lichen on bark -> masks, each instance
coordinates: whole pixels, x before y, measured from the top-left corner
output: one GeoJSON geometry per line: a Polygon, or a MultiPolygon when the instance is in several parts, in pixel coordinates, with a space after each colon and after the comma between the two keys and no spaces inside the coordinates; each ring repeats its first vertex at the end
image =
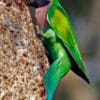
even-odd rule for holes
{"type": "Polygon", "coordinates": [[[23,7],[20,8],[20,7],[16,5],[14,0],[12,0],[12,1],[10,5],[8,5],[4,2],[2,2],[6,0],[0,0],[0,100],[46,100],[46,94],[44,84],[44,75],[47,69],[48,69],[49,63],[45,53],[45,50],[41,42],[37,37],[35,33],[31,18],[29,11],[23,1],[23,7]]]}

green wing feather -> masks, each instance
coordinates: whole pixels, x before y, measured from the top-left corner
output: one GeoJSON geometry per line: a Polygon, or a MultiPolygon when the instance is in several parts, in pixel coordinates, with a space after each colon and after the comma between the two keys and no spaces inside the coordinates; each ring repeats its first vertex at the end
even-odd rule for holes
{"type": "Polygon", "coordinates": [[[86,71],[82,62],[82,60],[79,49],[78,48],[76,37],[75,32],[68,18],[68,16],[64,10],[60,5],[61,4],[56,5],[58,4],[55,5],[53,4],[49,7],[48,11],[47,18],[49,24],[55,32],[58,38],[61,39],[62,42],[65,46],[71,55],[74,60],[78,66],[78,70],[79,68],[81,72],[82,70],[83,75],[84,73],[85,78],[83,77],[81,78],[84,78],[88,83],[89,81],[86,75],[86,71]]]}

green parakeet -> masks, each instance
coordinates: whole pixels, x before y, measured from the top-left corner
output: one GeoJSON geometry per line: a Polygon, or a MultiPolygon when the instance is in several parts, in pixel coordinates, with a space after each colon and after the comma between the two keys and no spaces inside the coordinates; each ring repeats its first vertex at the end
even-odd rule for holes
{"type": "MultiPolygon", "coordinates": [[[[38,12],[36,16],[37,24],[44,29],[45,27],[45,22],[47,22],[49,26],[49,28],[43,33],[44,39],[44,44],[48,51],[49,55],[53,62],[48,70],[45,75],[45,84],[47,95],[47,100],[52,100],[53,95],[58,84],[62,77],[65,75],[71,70],[76,73],[76,74],[82,78],[87,82],[89,83],[89,81],[87,77],[85,68],[83,64],[80,52],[78,48],[78,42],[77,44],[76,34],[69,19],[67,14],[61,5],[58,0],[51,0],[53,1],[48,0],[51,2],[46,6],[40,7],[39,9],[39,5],[36,9],[37,13],[38,12]],[[42,21],[41,20],[39,16],[38,18],[38,13],[43,17],[40,17],[46,19],[42,21]],[[44,7],[45,9],[45,10],[42,8],[44,7]],[[44,10],[44,12],[43,14],[43,10],[44,10]],[[39,12],[40,10],[40,14],[39,12]],[[42,10],[42,14],[41,12],[42,10]]],[[[36,0],[37,1],[38,3],[38,0],[36,0]]],[[[34,1],[35,3],[35,0],[34,1]]],[[[40,1],[42,2],[41,0],[40,1]]]]}

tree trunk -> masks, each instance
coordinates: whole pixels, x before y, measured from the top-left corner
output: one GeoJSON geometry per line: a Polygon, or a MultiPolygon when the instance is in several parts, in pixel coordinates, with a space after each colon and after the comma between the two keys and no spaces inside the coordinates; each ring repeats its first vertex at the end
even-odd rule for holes
{"type": "Polygon", "coordinates": [[[34,30],[30,14],[28,9],[25,5],[24,2],[21,4],[16,5],[14,0],[0,0],[0,100],[46,100],[46,94],[44,84],[44,74],[47,69],[48,69],[49,63],[45,53],[45,50],[41,42],[37,37],[34,30]]]}

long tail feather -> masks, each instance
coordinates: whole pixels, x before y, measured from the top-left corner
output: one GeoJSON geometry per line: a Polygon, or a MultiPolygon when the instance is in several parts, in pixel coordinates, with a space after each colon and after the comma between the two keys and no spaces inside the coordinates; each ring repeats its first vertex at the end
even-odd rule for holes
{"type": "Polygon", "coordinates": [[[51,66],[45,75],[45,84],[47,95],[47,100],[52,100],[52,98],[57,87],[59,80],[66,74],[67,74],[70,69],[70,67],[66,65],[63,64],[62,59],[57,59],[51,66]]]}
{"type": "Polygon", "coordinates": [[[85,75],[79,67],[76,67],[79,65],[75,64],[74,64],[72,68],[71,69],[71,70],[83,79],[88,83],[90,83],[89,79],[88,79],[87,75],[85,75]]]}

